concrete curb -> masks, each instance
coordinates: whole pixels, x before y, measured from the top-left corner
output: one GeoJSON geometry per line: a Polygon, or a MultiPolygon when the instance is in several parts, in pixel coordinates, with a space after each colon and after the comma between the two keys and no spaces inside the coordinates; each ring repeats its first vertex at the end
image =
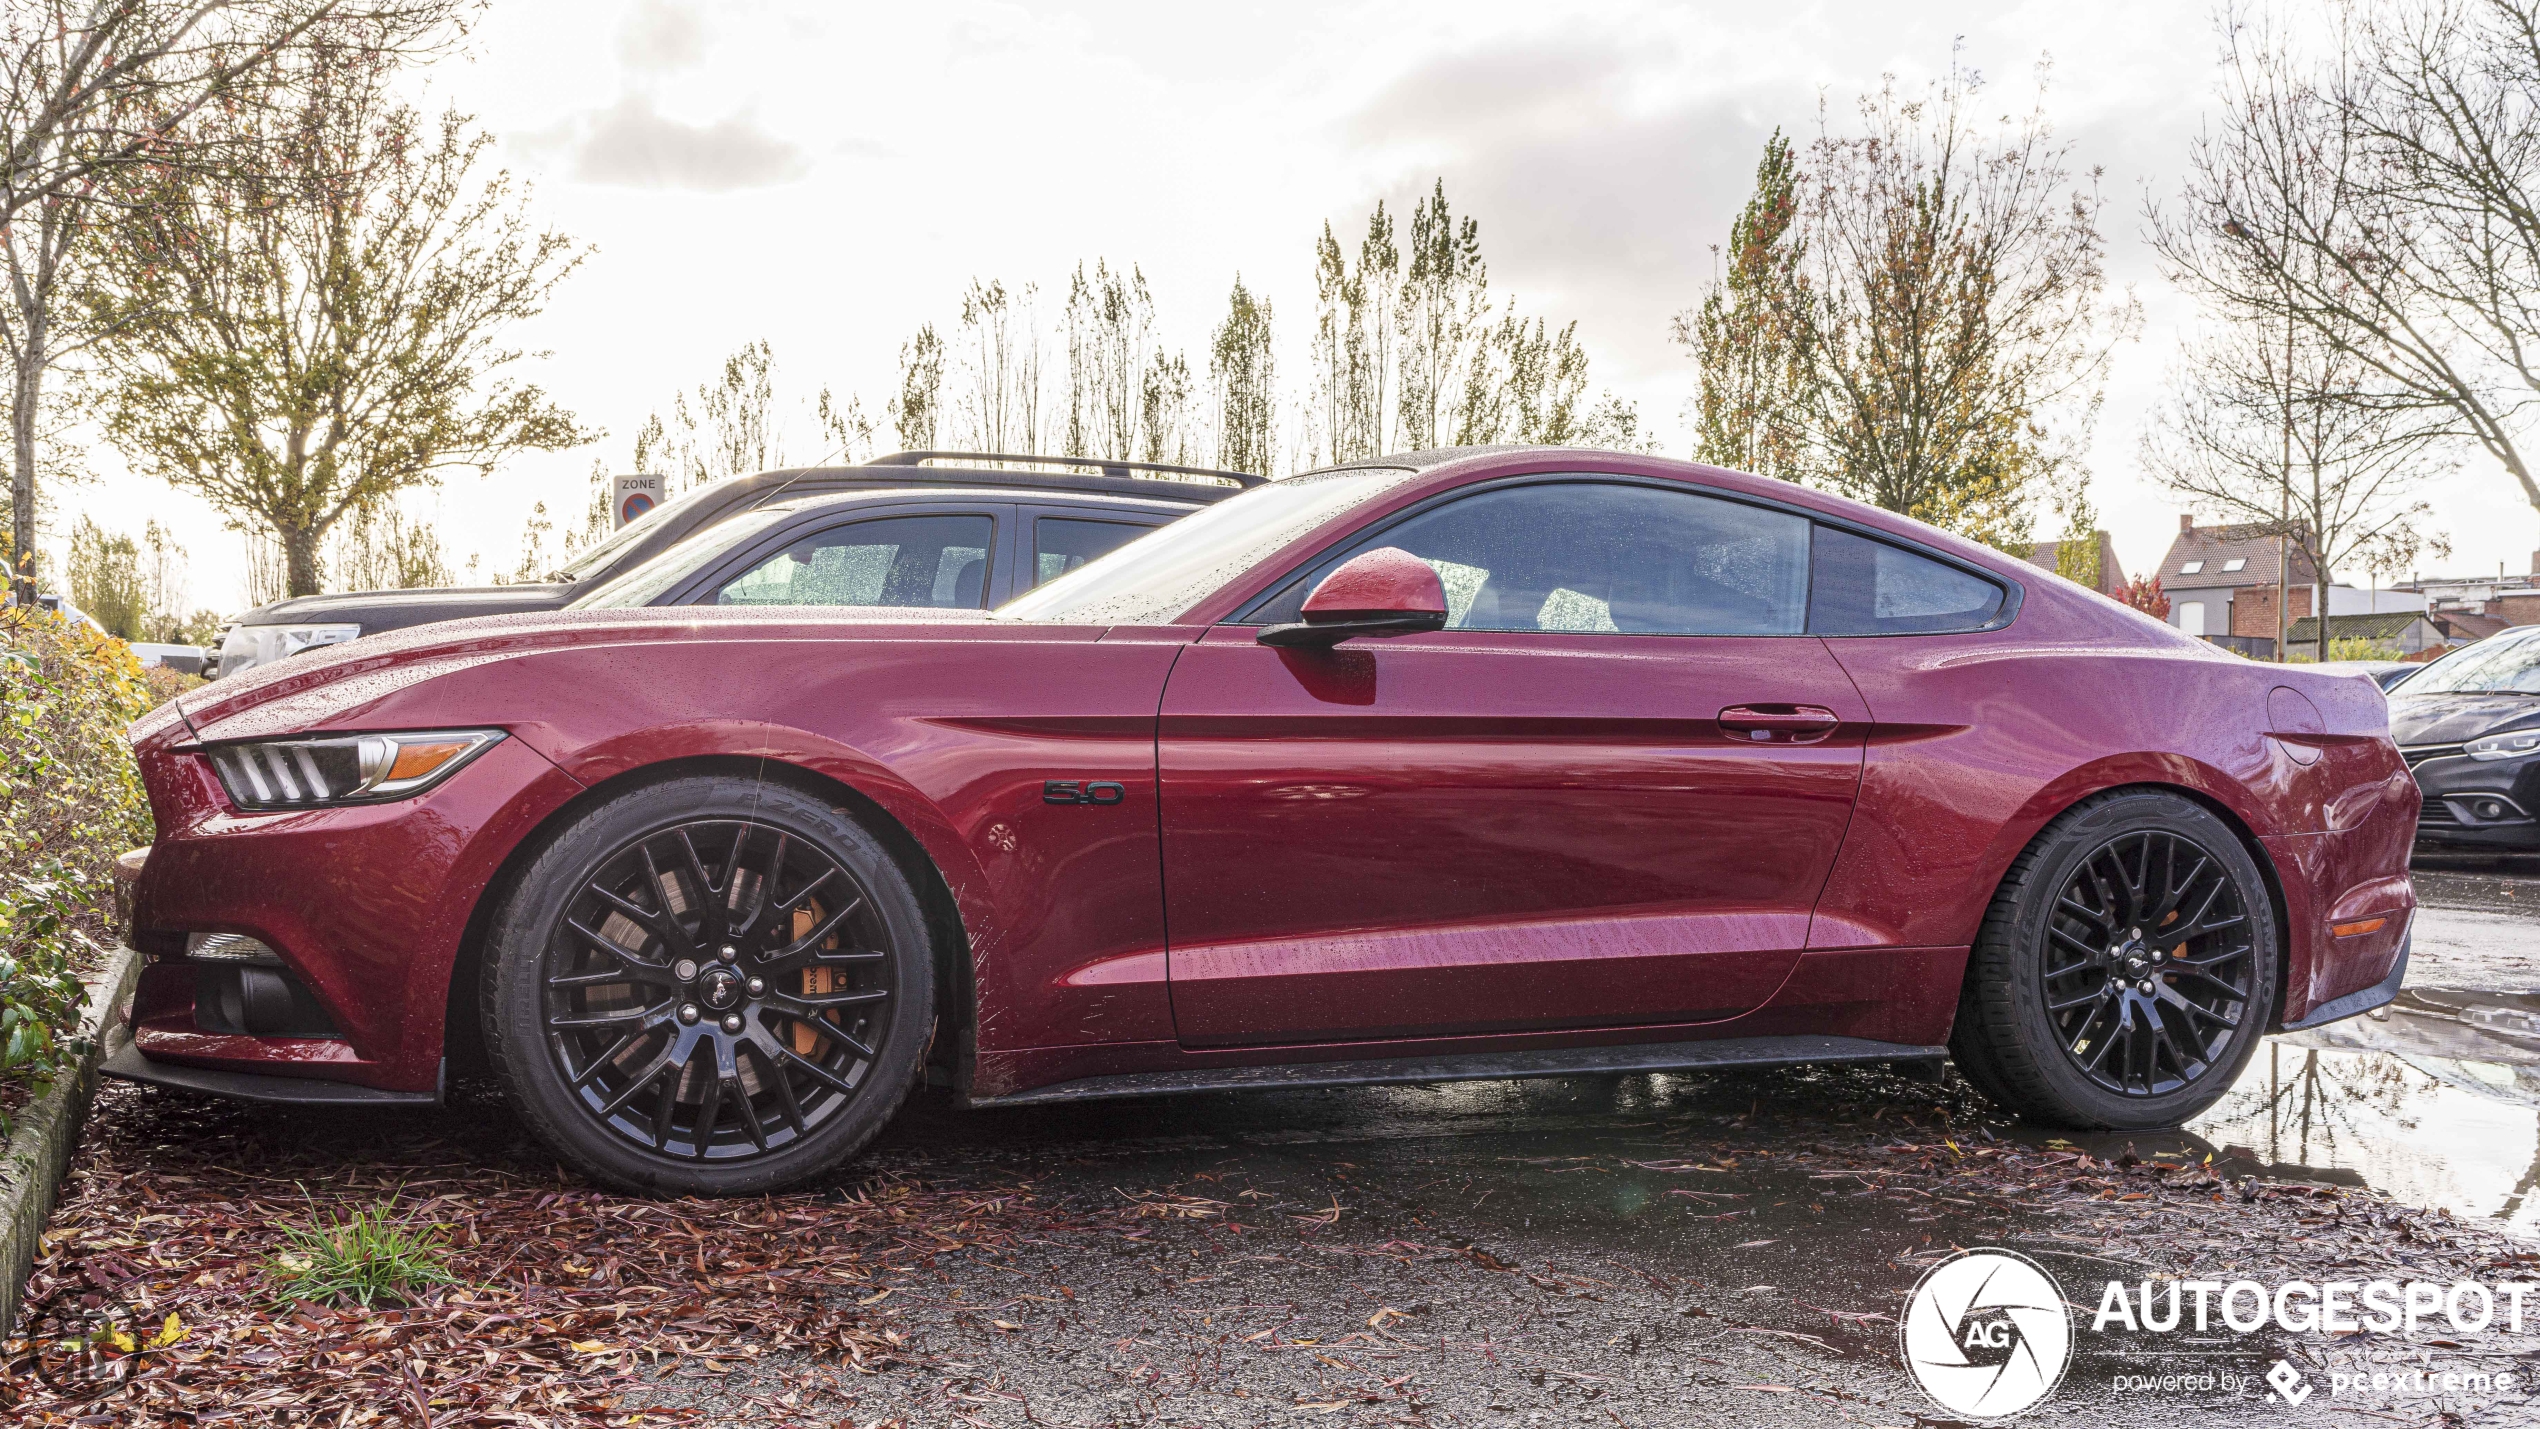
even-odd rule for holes
{"type": "Polygon", "coordinates": [[[137,978],[140,955],[127,945],[118,947],[101,978],[93,984],[76,1033],[87,1039],[88,1049],[18,1114],[4,1154],[0,1152],[0,1331],[13,1326],[26,1281],[89,1108],[110,1033],[120,1031],[120,1016],[137,978]]]}

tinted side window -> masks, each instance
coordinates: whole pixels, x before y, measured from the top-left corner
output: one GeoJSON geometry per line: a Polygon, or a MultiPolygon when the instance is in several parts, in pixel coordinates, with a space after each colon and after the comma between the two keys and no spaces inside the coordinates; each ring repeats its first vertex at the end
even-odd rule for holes
{"type": "Polygon", "coordinates": [[[709,603],[729,605],[901,606],[943,608],[979,608],[984,602],[994,527],[989,516],[941,515],[880,519],[832,528],[802,539],[716,590],[709,603]]]}
{"type": "Polygon", "coordinates": [[[1325,559],[1250,618],[1266,623],[1294,620],[1312,585],[1348,557],[1383,545],[1406,549],[1437,568],[1448,595],[1449,629],[1691,635],[1797,635],[1804,627],[1811,523],[1799,516],[1690,493],[1638,485],[1563,482],[1495,489],[1452,501],[1372,535],[1325,559]]]}
{"type": "Polygon", "coordinates": [[[1808,630],[1818,635],[1862,635],[1952,632],[1982,628],[1999,615],[2007,593],[1993,582],[1908,551],[1822,525],[1816,529],[1808,630]]]}
{"type": "Polygon", "coordinates": [[[1030,584],[1037,585],[1076,569],[1153,529],[1147,525],[1085,519],[1042,517],[1035,521],[1035,557],[1030,584]]]}

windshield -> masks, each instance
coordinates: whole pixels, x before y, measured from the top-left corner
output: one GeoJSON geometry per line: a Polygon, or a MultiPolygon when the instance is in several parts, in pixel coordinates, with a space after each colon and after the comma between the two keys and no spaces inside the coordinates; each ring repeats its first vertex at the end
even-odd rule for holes
{"type": "Polygon", "coordinates": [[[1334,517],[1401,484],[1415,473],[1402,468],[1359,468],[1287,478],[1250,489],[1135,540],[999,608],[997,616],[1019,620],[1097,624],[1149,624],[1170,621],[1283,546],[1334,517]]]}
{"type": "Polygon", "coordinates": [[[700,503],[713,489],[713,483],[707,483],[666,504],[658,506],[616,530],[600,542],[549,574],[544,579],[570,581],[586,579],[603,569],[627,548],[659,529],[670,512],[683,512],[700,503]]]}
{"type": "Polygon", "coordinates": [[[790,505],[763,508],[730,518],[690,536],[616,578],[577,596],[566,605],[567,609],[626,608],[647,606],[692,574],[796,512],[790,505]]]}
{"type": "Polygon", "coordinates": [[[2443,657],[2406,679],[2395,692],[2411,695],[2451,693],[2489,693],[2540,694],[2540,631],[2531,634],[2490,638],[2443,657]]]}

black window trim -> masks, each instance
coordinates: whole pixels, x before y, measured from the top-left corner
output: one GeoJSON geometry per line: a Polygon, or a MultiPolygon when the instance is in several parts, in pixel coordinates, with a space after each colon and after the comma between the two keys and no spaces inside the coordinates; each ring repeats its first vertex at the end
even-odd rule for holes
{"type": "MultiPolygon", "coordinates": [[[[1898,631],[1818,634],[1804,627],[1814,612],[1814,542],[1810,543],[1807,609],[1798,635],[1701,636],[1661,635],[1653,638],[1745,638],[1894,639],[1985,633],[2010,626],[2023,604],[2025,588],[2018,580],[1868,524],[1775,499],[1688,482],[1628,474],[1578,471],[1521,474],[1458,486],[1436,494],[1392,514],[1377,525],[1355,531],[1286,569],[1241,609],[1216,624],[1235,626],[1262,624],[1250,617],[1285,592],[1290,584],[1341,546],[1376,536],[1451,501],[1480,492],[1532,485],[1583,484],[1621,484],[1697,495],[1792,515],[1926,558],[1994,585],[2003,592],[2002,604],[1992,619],[1981,625],[1946,631],[1898,631]]],[[[1606,633],[1653,639],[1648,632],[1497,632],[1502,633],[1606,633]]]]}

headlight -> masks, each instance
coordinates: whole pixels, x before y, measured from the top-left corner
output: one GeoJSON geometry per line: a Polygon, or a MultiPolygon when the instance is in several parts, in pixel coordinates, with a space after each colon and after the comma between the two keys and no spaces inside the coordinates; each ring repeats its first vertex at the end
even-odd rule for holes
{"type": "Polygon", "coordinates": [[[206,752],[230,799],[241,809],[255,812],[393,801],[415,795],[445,779],[503,737],[502,732],[481,730],[333,736],[223,745],[206,752]]]}
{"type": "Polygon", "coordinates": [[[361,634],[362,626],[352,623],[318,624],[243,625],[230,627],[223,637],[218,671],[225,676],[276,662],[309,649],[353,640],[361,634]]]}
{"type": "Polygon", "coordinates": [[[2462,751],[2472,760],[2495,761],[2527,756],[2540,751],[2540,730],[2526,730],[2489,736],[2467,742],[2462,751]]]}

